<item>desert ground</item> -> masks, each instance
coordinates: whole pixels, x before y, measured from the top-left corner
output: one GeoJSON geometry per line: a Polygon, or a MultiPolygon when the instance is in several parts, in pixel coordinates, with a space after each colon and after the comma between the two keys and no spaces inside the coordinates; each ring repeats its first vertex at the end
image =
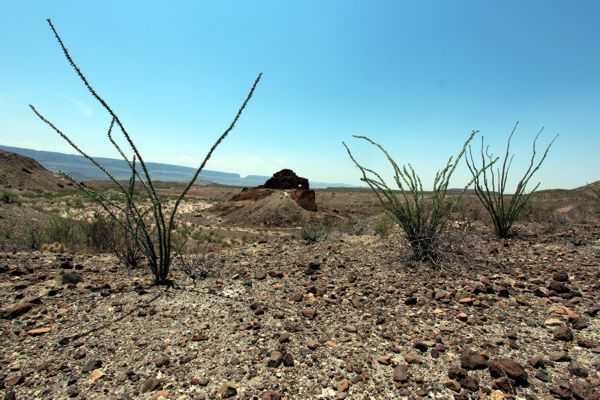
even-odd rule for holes
{"type": "MultiPolygon", "coordinates": [[[[188,258],[175,259],[172,269],[173,287],[155,286],[147,267],[125,268],[111,253],[72,243],[45,243],[40,230],[51,214],[66,219],[87,219],[97,211],[93,203],[69,187],[13,190],[10,202],[0,203],[0,227],[3,231],[0,259],[0,394],[6,399],[421,399],[600,399],[600,205],[586,189],[539,191],[517,224],[518,235],[510,239],[498,239],[485,211],[472,193],[467,195],[448,223],[443,258],[435,264],[412,261],[403,232],[385,217],[374,194],[364,189],[316,189],[317,212],[296,208],[284,194],[232,208],[228,202],[242,188],[195,186],[180,213],[180,230],[188,258]]],[[[173,196],[181,185],[165,183],[158,186],[165,197],[173,196]]]]}

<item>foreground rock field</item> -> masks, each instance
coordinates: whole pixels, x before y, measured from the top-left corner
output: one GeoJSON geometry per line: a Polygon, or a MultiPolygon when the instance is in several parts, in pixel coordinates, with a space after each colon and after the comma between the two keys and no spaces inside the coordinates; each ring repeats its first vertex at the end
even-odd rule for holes
{"type": "Polygon", "coordinates": [[[110,256],[30,253],[0,254],[0,301],[2,305],[0,360],[0,394],[6,399],[221,399],[394,399],[398,398],[475,399],[600,399],[600,226],[586,225],[546,234],[525,233],[515,240],[499,241],[484,227],[453,233],[456,256],[438,267],[407,262],[408,249],[397,232],[388,238],[341,235],[310,245],[290,236],[213,253],[208,277],[195,282],[175,270],[175,288],[154,287],[144,270],[126,271],[110,256]]]}

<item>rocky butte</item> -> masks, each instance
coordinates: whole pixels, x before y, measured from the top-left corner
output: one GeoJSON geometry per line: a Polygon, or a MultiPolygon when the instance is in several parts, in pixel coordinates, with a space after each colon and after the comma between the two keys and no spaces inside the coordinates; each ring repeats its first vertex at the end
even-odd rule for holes
{"type": "Polygon", "coordinates": [[[309,184],[308,179],[297,176],[293,170],[289,169],[282,169],[266,181],[265,184],[254,188],[245,188],[239,193],[232,197],[231,202],[252,201],[260,200],[269,196],[275,191],[284,191],[289,194],[292,199],[300,206],[306,210],[311,211],[317,211],[317,207],[315,199],[315,192],[309,188],[309,184]]]}

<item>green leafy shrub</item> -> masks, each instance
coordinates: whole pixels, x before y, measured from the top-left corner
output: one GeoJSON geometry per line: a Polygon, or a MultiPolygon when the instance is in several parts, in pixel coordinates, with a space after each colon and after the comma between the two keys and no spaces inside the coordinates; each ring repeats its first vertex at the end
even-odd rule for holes
{"type": "Polygon", "coordinates": [[[527,186],[546,158],[550,148],[556,139],[558,135],[548,144],[540,159],[536,161],[536,145],[543,128],[537,134],[534,139],[531,159],[525,172],[518,182],[515,190],[512,195],[507,194],[508,178],[514,155],[510,153],[511,140],[518,126],[517,122],[508,138],[507,144],[502,164],[496,169],[491,168],[478,169],[477,165],[483,166],[495,157],[484,143],[484,138],[481,139],[480,160],[476,162],[470,146],[466,160],[467,165],[473,177],[475,193],[484,206],[493,221],[495,232],[500,238],[507,238],[514,235],[513,225],[530,203],[531,195],[539,188],[539,183],[527,193],[527,186]]]}
{"type": "Polygon", "coordinates": [[[366,141],[380,150],[388,160],[392,168],[398,191],[392,190],[379,173],[360,164],[353,155],[347,145],[343,143],[349,156],[362,173],[362,181],[366,183],[377,196],[380,202],[403,230],[410,245],[414,259],[421,261],[437,261],[439,255],[439,242],[447,220],[449,216],[472,181],[467,184],[459,195],[448,199],[447,194],[449,181],[455,169],[477,131],[473,131],[456,158],[450,157],[444,168],[436,173],[429,203],[423,189],[421,180],[410,164],[400,167],[383,146],[364,136],[354,136],[355,138],[366,141]]]}

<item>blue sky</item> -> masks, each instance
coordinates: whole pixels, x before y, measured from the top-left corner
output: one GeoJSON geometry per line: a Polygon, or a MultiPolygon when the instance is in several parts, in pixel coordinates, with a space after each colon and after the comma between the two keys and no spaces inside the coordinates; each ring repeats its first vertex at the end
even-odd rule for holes
{"type": "MultiPolygon", "coordinates": [[[[235,114],[258,72],[265,75],[236,129],[215,154],[208,168],[240,173],[269,175],[286,166],[315,181],[359,183],[359,173],[347,156],[341,142],[346,141],[360,160],[381,172],[389,170],[385,160],[368,145],[350,138],[354,134],[366,135],[383,144],[400,163],[412,163],[427,187],[450,155],[457,153],[472,129],[478,129],[495,152],[500,153],[515,121],[521,121],[512,146],[516,154],[514,178],[528,161],[532,139],[543,125],[541,147],[560,134],[537,177],[544,188],[572,188],[600,179],[600,2],[596,1],[300,1],[111,1],[97,2],[63,1],[44,2],[3,0],[0,10],[0,144],[72,153],[67,144],[36,119],[27,106],[31,102],[92,155],[116,156],[105,135],[110,118],[87,92],[65,60],[44,19],[50,16],[77,63],[100,93],[120,115],[147,160],[195,166],[235,114]]],[[[464,185],[469,174],[461,163],[451,186],[464,185]]]]}

